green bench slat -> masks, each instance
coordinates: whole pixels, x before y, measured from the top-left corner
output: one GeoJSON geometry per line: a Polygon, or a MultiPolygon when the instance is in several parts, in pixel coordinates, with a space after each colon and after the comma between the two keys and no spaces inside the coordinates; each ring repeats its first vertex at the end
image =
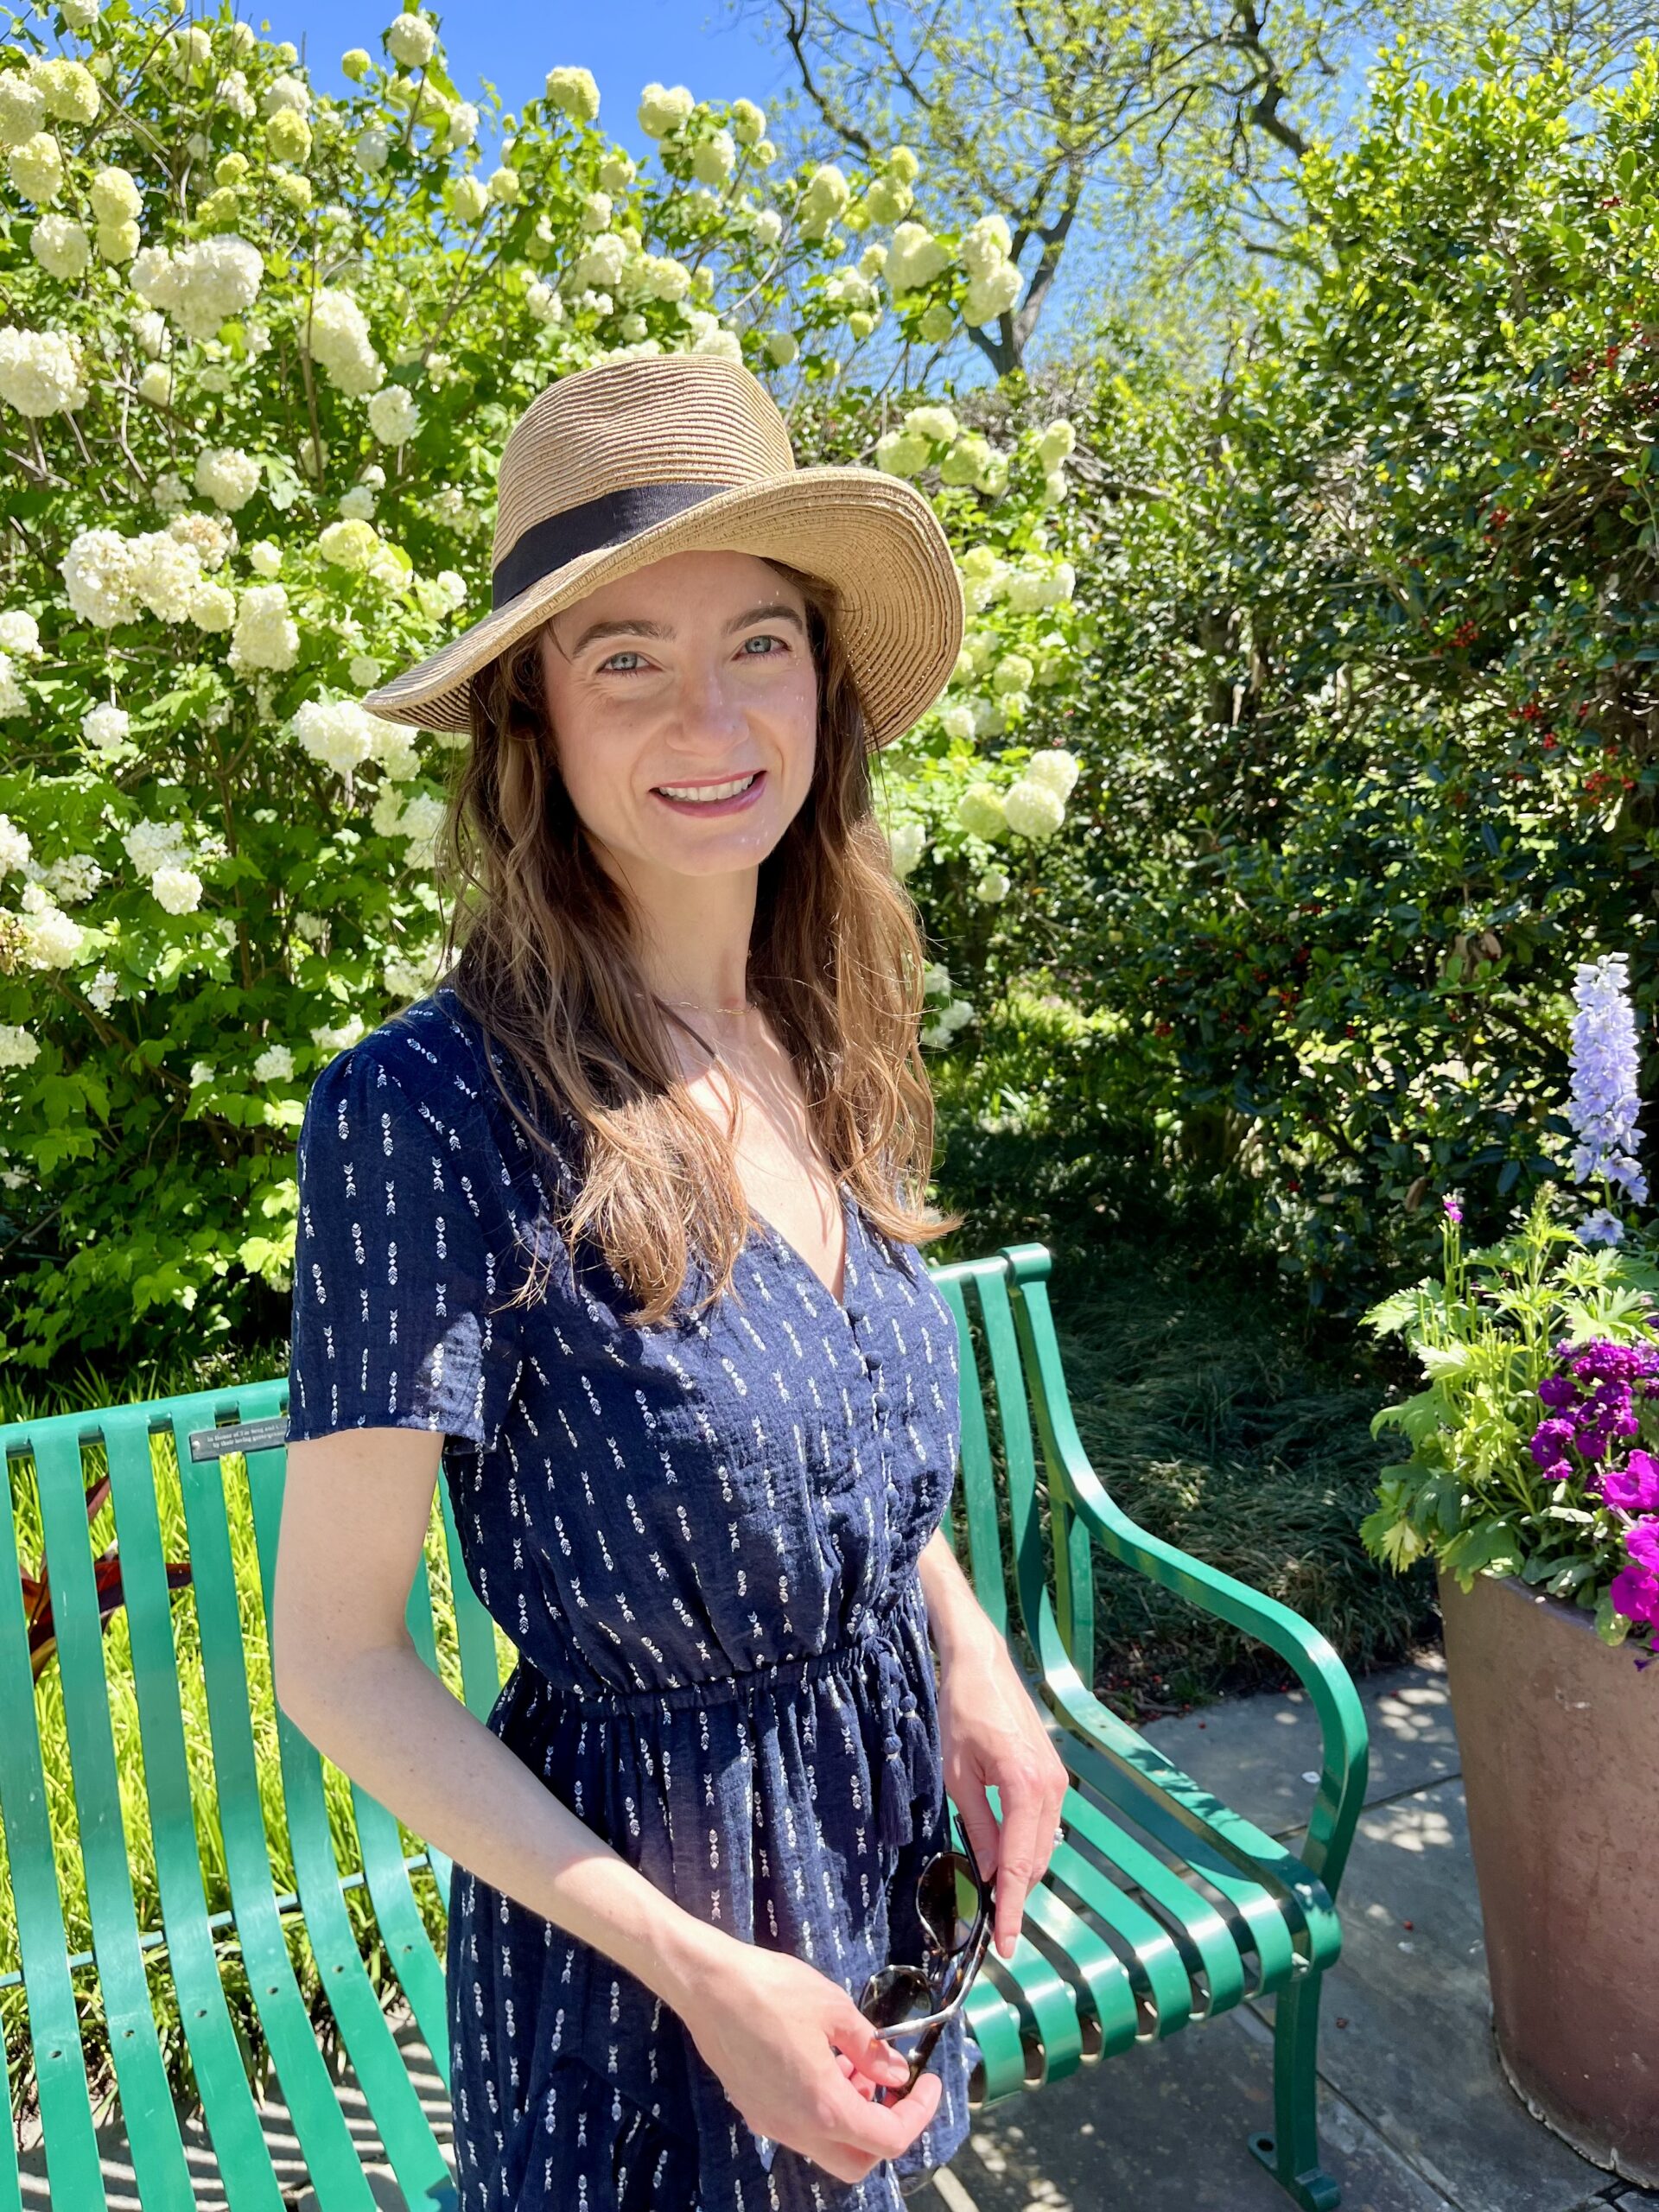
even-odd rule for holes
{"type": "MultiPolygon", "coordinates": [[[[411,2202],[418,2204],[429,2189],[450,2178],[448,2167],[372,1982],[344,1904],[325,1796],[320,1754],[279,1707],[276,1716],[279,1756],[296,1884],[303,1904],[305,1927],[349,2058],[400,2187],[411,2202]]],[[[279,1459],[285,1465],[285,1452],[250,1453],[249,1459],[268,1462],[249,1478],[264,1598],[268,1622],[280,1516],[279,1459]]]]}
{"type": "Polygon", "coordinates": [[[194,2212],[194,2198],[149,1993],[129,1869],[129,1850],[120,1802],[99,1611],[88,1535],[86,1480],[79,1440],[72,1427],[60,1424],[40,1439],[35,1454],[39,1498],[73,1783],[78,1830],[103,2010],[138,2193],[156,2212],[194,2212]]]}
{"type": "MultiPolygon", "coordinates": [[[[165,1411],[177,1444],[227,1875],[244,1959],[284,2096],[314,2186],[327,2212],[375,2212],[374,2200],[331,2076],[323,2061],[290,1959],[279,1916],[265,1831],[249,1705],[240,1609],[222,1490],[222,1461],[192,1462],[188,1433],[213,1426],[217,1398],[201,1395],[168,1402],[165,1411]]],[[[275,1382],[238,1391],[236,1410],[244,1421],[266,1418],[280,1410],[279,1388],[275,1382]]]]}
{"type": "Polygon", "coordinates": [[[230,2199],[253,2212],[283,2212],[283,2205],[221,1981],[210,1927],[190,1786],[179,1688],[179,1669],[165,1570],[148,1418],[140,1408],[105,1414],[100,1424],[107,1457],[130,1637],[145,1783],[168,1956],[207,2120],[230,2199]]]}
{"type": "MultiPolygon", "coordinates": [[[[93,2211],[106,2205],[68,1955],[39,1733],[13,1511],[9,1513],[3,1547],[0,1547],[0,1707],[10,1719],[0,1731],[0,1817],[3,1818],[18,1942],[27,1988],[29,2027],[50,2187],[58,2203],[93,2211]]],[[[22,2202],[14,2145],[5,2168],[10,2212],[22,2202]]],[[[10,1491],[13,1450],[22,1442],[20,1430],[10,1426],[3,1431],[10,1491]]]]}

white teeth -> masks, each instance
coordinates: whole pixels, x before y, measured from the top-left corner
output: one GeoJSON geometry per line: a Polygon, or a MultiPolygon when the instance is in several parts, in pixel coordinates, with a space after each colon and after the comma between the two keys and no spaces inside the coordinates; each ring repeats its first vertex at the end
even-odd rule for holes
{"type": "Polygon", "coordinates": [[[709,803],[734,796],[745,791],[752,785],[759,772],[753,772],[749,775],[719,785],[692,788],[669,786],[658,787],[664,796],[694,803],[709,803]]]}

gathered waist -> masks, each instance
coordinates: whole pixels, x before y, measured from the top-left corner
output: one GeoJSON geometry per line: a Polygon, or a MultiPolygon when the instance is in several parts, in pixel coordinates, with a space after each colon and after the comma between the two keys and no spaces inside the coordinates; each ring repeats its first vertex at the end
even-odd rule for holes
{"type": "Polygon", "coordinates": [[[918,1568],[887,1585],[846,1636],[818,1652],[677,1683],[632,1690],[599,1689],[553,1681],[523,1655],[496,1702],[487,1725],[524,1756],[526,1739],[542,1740],[549,1726],[575,1716],[645,1723],[674,1710],[707,1710],[839,1674],[868,1683],[871,1710],[883,1730],[876,1756],[879,1832],[883,1843],[898,1847],[913,1836],[912,1806],[933,1796],[938,1779],[935,1739],[912,1676],[911,1651],[924,1646],[925,1608],[918,1568]],[[912,1637],[893,1632],[902,1620],[907,1622],[912,1637]]]}
{"type": "MultiPolygon", "coordinates": [[[[538,1705],[548,1700],[561,1701],[587,1715],[602,1718],[645,1714],[659,1710],[690,1710],[740,1701],[772,1689],[786,1688],[855,1665],[868,1654],[871,1646],[884,1640],[893,1618],[906,1608],[917,1608],[923,1599],[919,1575],[915,1568],[883,1589],[846,1636],[818,1652],[675,1684],[627,1690],[594,1690],[581,1684],[555,1682],[522,1653],[515,1671],[538,1705]]],[[[503,1705],[515,1685],[511,1676],[503,1694],[503,1705]]]]}

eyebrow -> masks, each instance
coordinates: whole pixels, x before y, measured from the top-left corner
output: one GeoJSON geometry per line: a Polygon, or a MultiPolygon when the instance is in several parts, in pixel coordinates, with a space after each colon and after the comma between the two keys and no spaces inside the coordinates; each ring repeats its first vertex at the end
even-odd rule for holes
{"type": "MultiPolygon", "coordinates": [[[[606,637],[633,635],[669,640],[677,635],[672,626],[645,619],[610,619],[594,622],[583,630],[569,649],[572,660],[594,641],[606,637]]],[[[793,623],[804,638],[806,628],[800,614],[789,605],[776,601],[752,608],[723,625],[722,635],[733,633],[763,620],[784,620],[793,623]]]]}

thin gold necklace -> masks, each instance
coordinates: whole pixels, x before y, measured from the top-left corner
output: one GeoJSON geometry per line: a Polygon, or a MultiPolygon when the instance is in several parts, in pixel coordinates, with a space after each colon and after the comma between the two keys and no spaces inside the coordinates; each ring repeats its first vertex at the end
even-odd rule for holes
{"type": "Polygon", "coordinates": [[[760,1011],[754,1002],[747,1001],[739,1004],[720,1004],[711,1007],[700,1002],[665,997],[658,994],[664,1004],[678,1009],[696,1011],[702,1014],[752,1013],[760,1011]]]}

